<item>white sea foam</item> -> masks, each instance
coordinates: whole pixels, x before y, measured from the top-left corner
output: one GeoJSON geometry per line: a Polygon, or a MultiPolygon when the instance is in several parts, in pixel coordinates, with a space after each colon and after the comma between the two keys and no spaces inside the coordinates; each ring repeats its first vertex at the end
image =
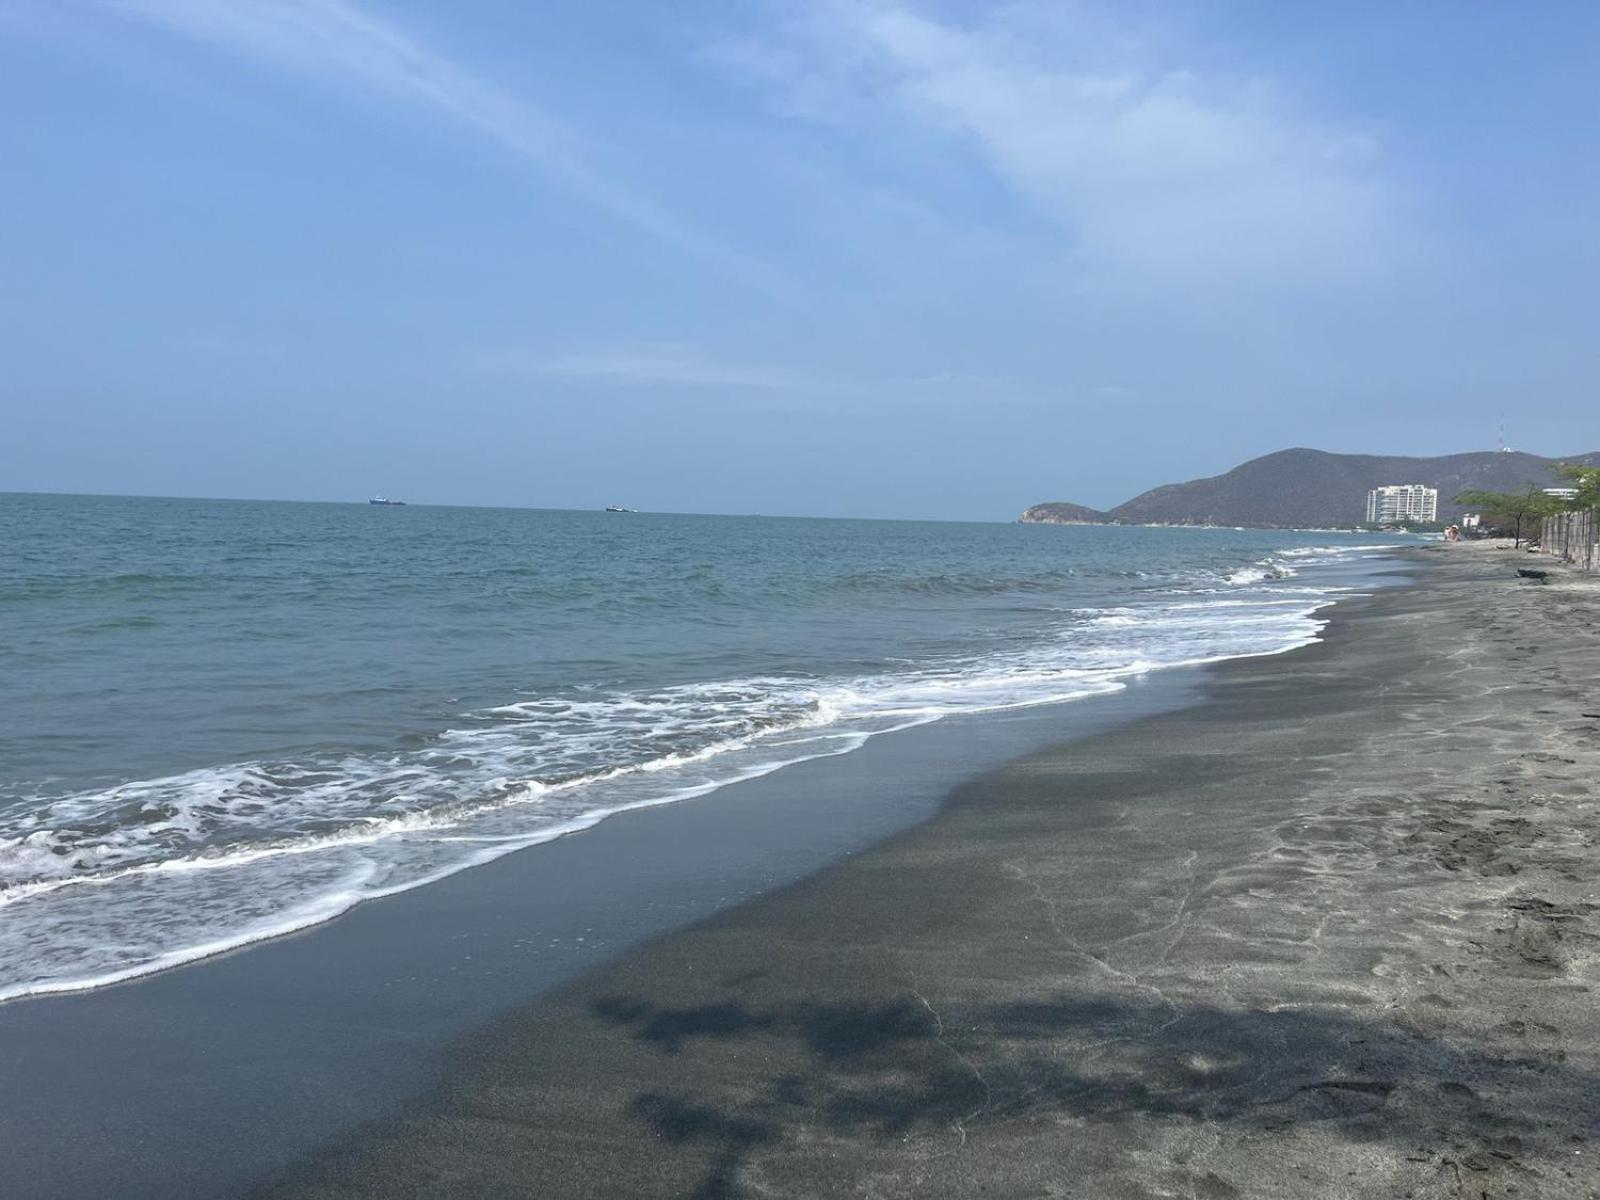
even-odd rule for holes
{"type": "Polygon", "coordinates": [[[1286,581],[1308,567],[1383,547],[1305,547],[1120,605],[1066,610],[1053,634],[1028,645],[908,663],[873,674],[824,678],[775,675],[684,684],[652,690],[534,695],[484,709],[421,745],[382,754],[317,755],[236,763],[58,795],[29,795],[0,821],[0,999],[100,986],[326,921],[360,902],[420,886],[518,849],[580,831],[614,813],[687,799],[806,760],[849,752],[874,736],[952,715],[1066,701],[1119,690],[1131,676],[1173,666],[1279,652],[1314,641],[1338,588],[1286,581]]]}
{"type": "Polygon", "coordinates": [[[1254,584],[1273,579],[1291,578],[1298,573],[1293,567],[1275,558],[1267,558],[1248,566],[1240,568],[1224,576],[1225,583],[1236,586],[1254,584]]]}
{"type": "Polygon", "coordinates": [[[1282,557],[1293,558],[1302,558],[1333,561],[1365,553],[1394,551],[1394,545],[1372,544],[1374,545],[1334,545],[1299,547],[1287,549],[1279,552],[1282,557]]]}

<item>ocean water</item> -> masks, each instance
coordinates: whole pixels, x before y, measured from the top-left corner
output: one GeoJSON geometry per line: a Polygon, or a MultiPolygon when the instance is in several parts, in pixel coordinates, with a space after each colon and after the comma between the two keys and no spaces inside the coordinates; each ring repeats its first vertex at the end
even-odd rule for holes
{"type": "Polygon", "coordinates": [[[1315,638],[1324,612],[1385,551],[1410,539],[1324,533],[706,517],[547,511],[0,494],[0,998],[97,986],[329,919],[362,900],[414,887],[638,806],[675,802],[813,757],[847,753],[874,736],[957,713],[1088,699],[1161,667],[1286,650],[1315,638]]]}

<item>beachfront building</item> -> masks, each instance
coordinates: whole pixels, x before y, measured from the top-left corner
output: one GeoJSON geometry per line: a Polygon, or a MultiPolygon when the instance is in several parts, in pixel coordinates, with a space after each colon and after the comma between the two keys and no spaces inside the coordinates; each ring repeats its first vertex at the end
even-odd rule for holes
{"type": "Polygon", "coordinates": [[[1385,525],[1407,522],[1416,523],[1435,523],[1437,518],[1438,490],[1421,484],[1398,484],[1382,486],[1371,490],[1367,499],[1366,520],[1368,524],[1385,525]]]}

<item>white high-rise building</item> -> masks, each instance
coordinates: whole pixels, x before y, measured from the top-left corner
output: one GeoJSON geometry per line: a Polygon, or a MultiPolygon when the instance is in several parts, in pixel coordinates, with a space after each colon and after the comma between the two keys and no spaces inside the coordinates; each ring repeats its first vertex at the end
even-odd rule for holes
{"type": "Polygon", "coordinates": [[[1438,490],[1421,484],[1401,484],[1377,487],[1368,493],[1366,516],[1367,523],[1385,525],[1405,522],[1432,523],[1437,521],[1438,490]]]}

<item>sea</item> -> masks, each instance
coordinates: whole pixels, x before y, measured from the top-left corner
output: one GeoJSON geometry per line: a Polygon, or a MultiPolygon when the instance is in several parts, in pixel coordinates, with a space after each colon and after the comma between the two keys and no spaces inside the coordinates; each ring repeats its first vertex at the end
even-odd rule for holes
{"type": "Polygon", "coordinates": [[[672,804],[953,714],[1089,701],[1154,670],[1293,649],[1317,638],[1331,604],[1363,586],[1375,563],[1416,538],[1327,532],[841,520],[421,506],[0,494],[0,999],[98,987],[327,921],[361,902],[417,887],[641,806],[672,804]]]}

